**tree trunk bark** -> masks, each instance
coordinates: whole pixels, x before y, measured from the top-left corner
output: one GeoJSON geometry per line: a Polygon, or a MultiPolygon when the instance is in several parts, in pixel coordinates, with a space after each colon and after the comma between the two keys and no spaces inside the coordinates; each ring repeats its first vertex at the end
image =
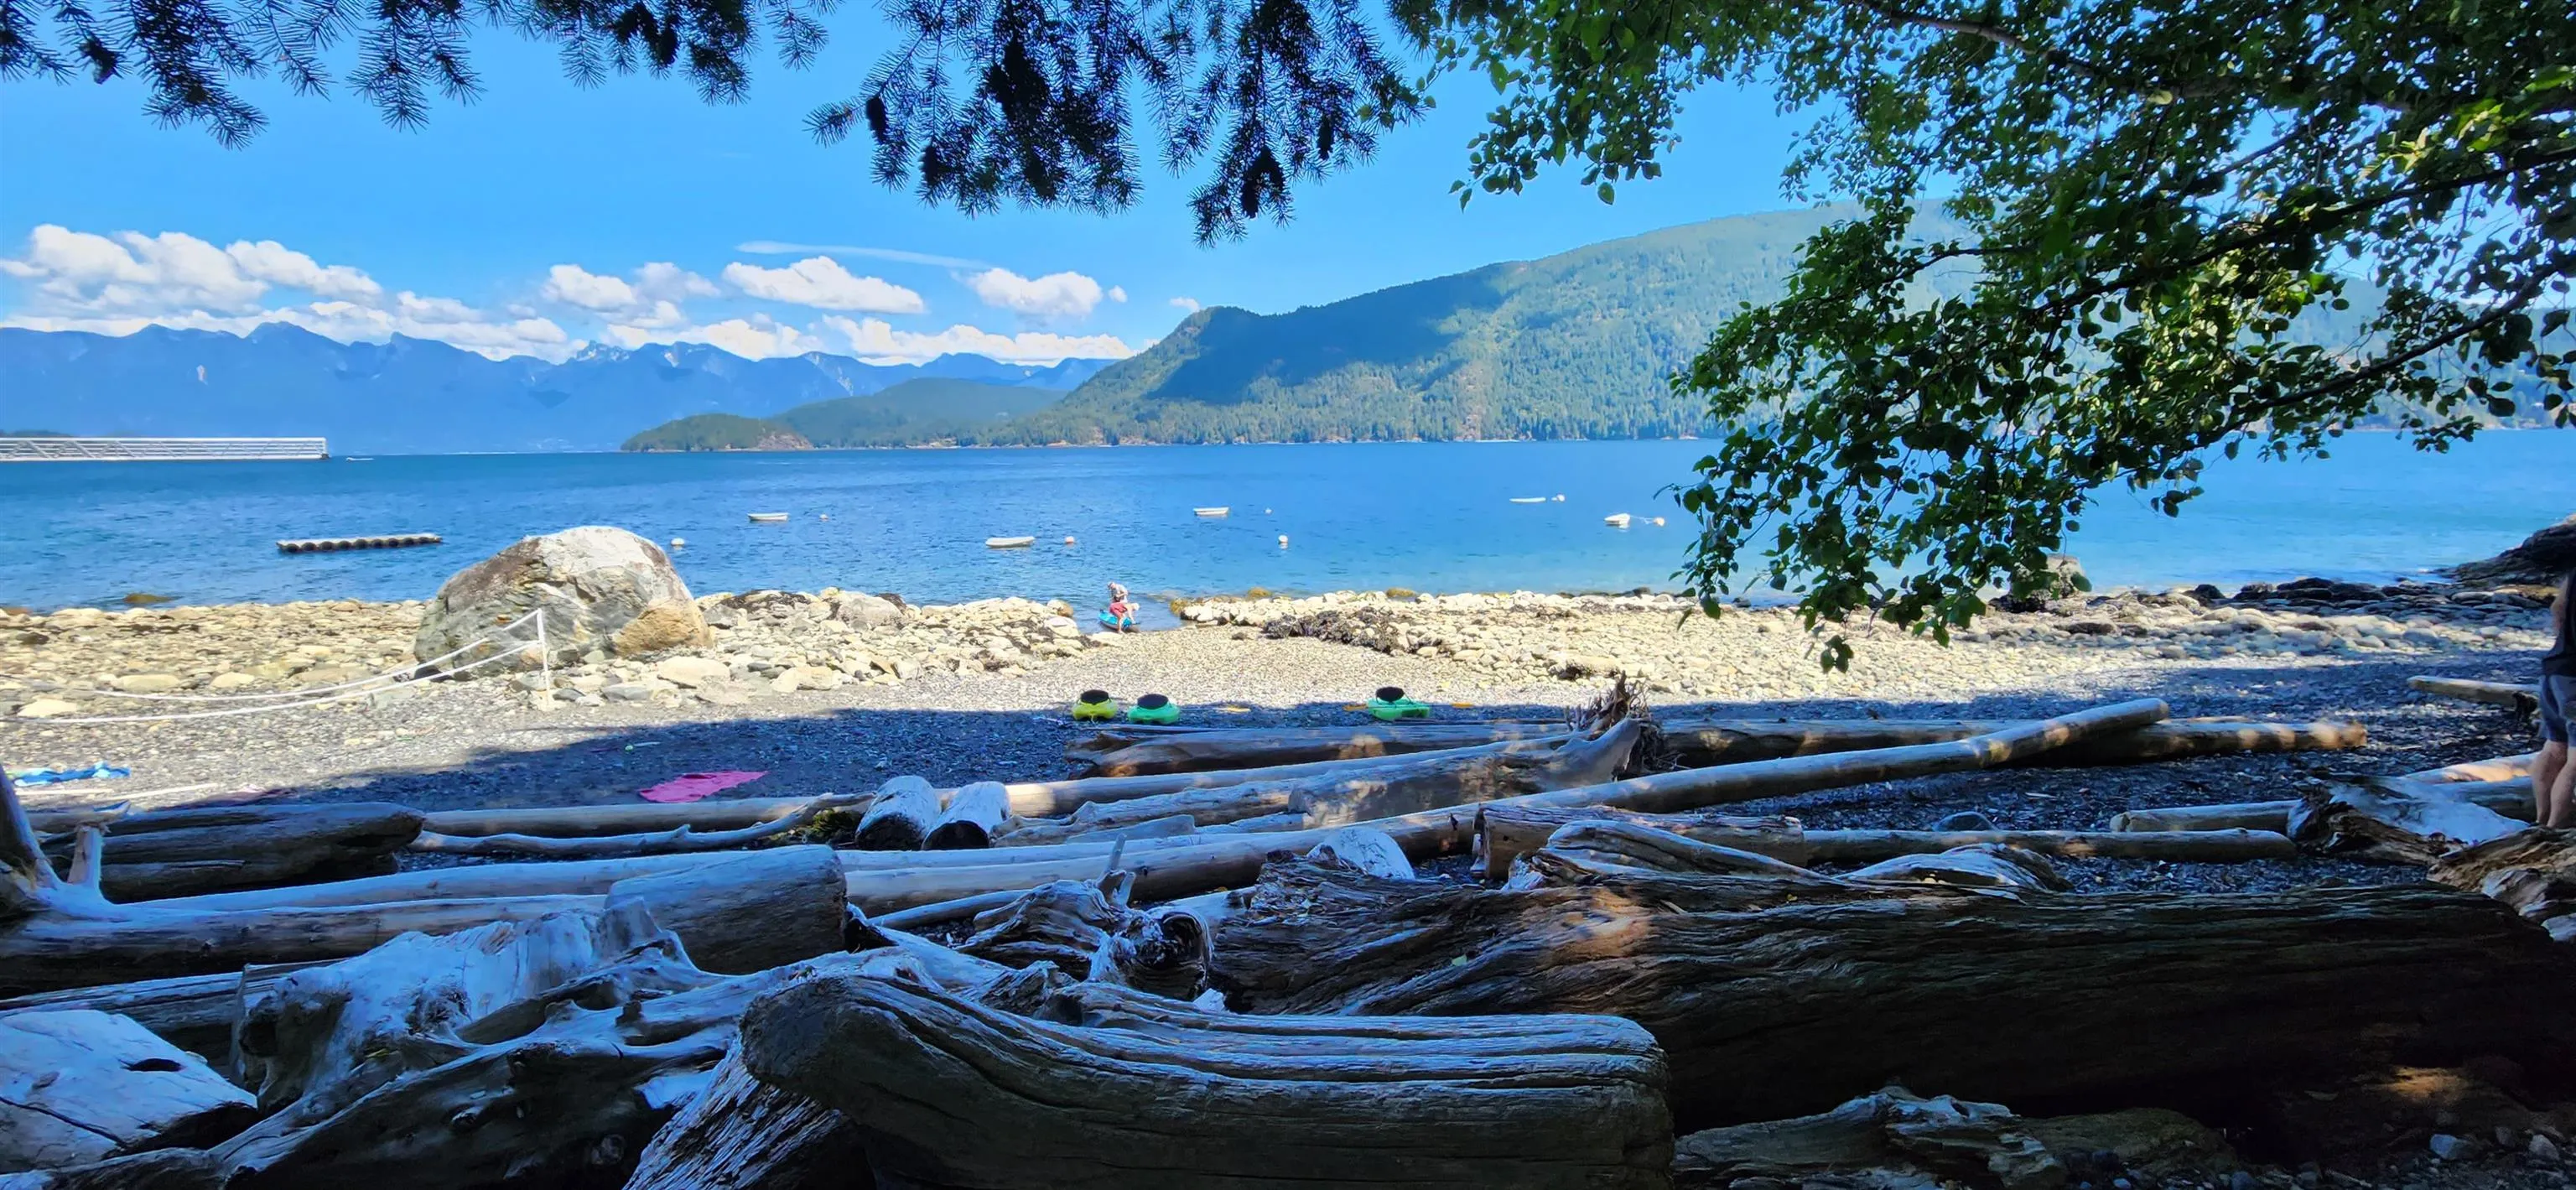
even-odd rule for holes
{"type": "Polygon", "coordinates": [[[653,1134],[624,1190],[826,1190],[873,1185],[859,1132],[841,1113],[752,1077],[736,1052],[718,1066],[710,1085],[653,1134]]]}
{"type": "MultiPolygon", "coordinates": [[[[2191,831],[2238,829],[2288,834],[2293,816],[2302,808],[2298,799],[2265,802],[2139,809],[2122,812],[2111,817],[2107,829],[2117,832],[2191,831]]],[[[2403,782],[2408,794],[2430,801],[2470,804],[2512,819],[2529,822],[2534,812],[2528,779],[2433,781],[2416,781],[2410,778],[2403,782]]]]}
{"type": "Polygon", "coordinates": [[[248,970],[77,988],[0,1000],[0,1021],[23,1012],[86,1009],[127,1017],[174,1045],[228,1068],[232,1059],[232,1031],[243,1004],[286,975],[334,960],[254,967],[248,970]]]}
{"type": "MultiPolygon", "coordinates": [[[[576,838],[672,831],[684,827],[697,831],[735,830],[760,826],[793,814],[820,799],[813,797],[713,799],[694,803],[478,809],[430,812],[425,816],[424,829],[443,836],[458,837],[518,834],[556,838],[576,838]]],[[[857,804],[865,804],[867,795],[857,795],[857,804]]]]}
{"type": "MultiPolygon", "coordinates": [[[[391,873],[395,867],[395,855],[419,833],[423,817],[418,811],[387,803],[350,803],[312,806],[221,806],[152,812],[118,818],[106,827],[101,890],[112,901],[129,902],[318,880],[332,880],[391,873]]],[[[57,837],[46,849],[57,862],[69,861],[70,838],[57,837]]]]}
{"type": "Polygon", "coordinates": [[[2541,927],[2560,943],[2576,943],[2576,828],[2534,828],[2454,852],[2431,865],[2429,876],[2437,883],[2483,894],[2500,902],[2541,927]]]}
{"type": "Polygon", "coordinates": [[[2326,851],[2364,859],[2419,865],[2429,864],[2451,851],[2511,835],[2521,828],[2516,822],[2475,804],[2422,794],[2439,787],[2398,780],[2370,779],[2357,782],[2338,782],[2310,792],[2291,816],[2291,836],[2326,851]]]}
{"type": "Polygon", "coordinates": [[[1227,1015],[1094,984],[1051,997],[1041,1019],[897,981],[828,976],[800,981],[762,998],[743,1016],[743,1060],[759,1078],[837,1109],[862,1129],[879,1186],[1152,1190],[1158,1188],[1363,1186],[1666,1187],[1672,1134],[1659,1092],[1665,1067],[1644,1031],[1615,1018],[1551,1016],[1365,1020],[1227,1015]]]}
{"type": "Polygon", "coordinates": [[[959,953],[1017,969],[1048,961],[1074,979],[1113,983],[1183,999],[1195,996],[1203,986],[1209,941],[1198,919],[1185,914],[1148,914],[1129,907],[1133,873],[1121,871],[1095,882],[1057,881],[1027,891],[1008,905],[976,915],[973,933],[954,947],[959,953]]]}
{"type": "Polygon", "coordinates": [[[1392,882],[1308,864],[1279,865],[1217,926],[1211,980],[1245,1011],[1349,1014],[1589,1012],[1626,1016],[1653,1031],[1672,1062],[1674,1115],[1687,1128],[1823,1110],[1902,1076],[1975,1098],[2030,1105],[2169,1094],[2149,1101],[2182,1106],[2289,1079],[2382,1061],[2401,1047],[2417,1057],[2500,1046],[2540,1061],[2565,1061],[2576,1035],[2559,993],[2576,975],[2576,948],[2563,947],[2486,899],[2430,888],[2307,889],[2251,895],[1989,893],[1933,888],[1824,894],[1763,878],[1649,877],[1522,891],[1392,882]]]}
{"type": "MultiPolygon", "coordinates": [[[[1558,829],[1579,821],[1627,822],[1804,866],[1820,863],[1870,863],[1906,855],[1936,853],[1966,846],[1999,844],[2052,856],[2072,858],[2115,858],[2185,862],[2235,862],[2296,857],[2296,845],[2278,829],[2178,828],[2164,833],[2105,831],[2001,831],[1805,830],[1789,818],[1753,818],[1706,813],[1647,815],[1600,808],[1538,809],[1489,807],[1478,824],[1479,870],[1489,882],[1507,877],[1513,860],[1543,846],[1558,829]]],[[[2275,826],[2285,828],[2288,803],[2283,803],[2275,826]]]]}
{"type": "Polygon", "coordinates": [[[527,856],[552,859],[579,859],[695,853],[745,849],[810,827],[827,815],[869,805],[874,799],[866,795],[828,795],[807,800],[781,815],[756,824],[732,829],[701,832],[687,823],[652,833],[578,837],[522,834],[454,835],[424,832],[411,842],[411,850],[449,854],[527,856]]]}

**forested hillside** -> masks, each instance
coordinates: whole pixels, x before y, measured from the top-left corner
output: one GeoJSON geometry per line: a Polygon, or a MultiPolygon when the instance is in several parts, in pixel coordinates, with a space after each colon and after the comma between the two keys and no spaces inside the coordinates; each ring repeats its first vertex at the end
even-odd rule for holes
{"type": "Polygon", "coordinates": [[[1696,401],[1670,393],[1665,379],[1696,352],[1719,320],[1743,304],[1775,297],[1805,238],[1838,212],[1811,210],[1726,218],[1599,244],[1541,260],[1499,264],[1274,316],[1218,307],[1196,313],[1152,349],[1107,368],[1052,409],[1007,428],[1015,441],[1306,441],[1383,439],[1676,437],[1704,432],[1704,413],[1696,401]]]}
{"type": "Polygon", "coordinates": [[[629,451],[777,450],[895,446],[948,442],[970,445],[992,441],[994,432],[1011,424],[1013,419],[1045,408],[1066,395],[1055,390],[937,378],[904,381],[876,393],[807,403],[765,419],[706,414],[676,420],[632,436],[622,447],[629,451]]]}

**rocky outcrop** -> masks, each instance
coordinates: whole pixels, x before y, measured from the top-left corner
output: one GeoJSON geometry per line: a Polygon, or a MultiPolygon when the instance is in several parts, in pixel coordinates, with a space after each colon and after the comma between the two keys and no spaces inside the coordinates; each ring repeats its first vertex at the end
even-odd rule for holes
{"type": "Polygon", "coordinates": [[[2490,586],[2525,585],[2554,586],[2576,567],[2576,515],[2571,515],[2556,524],[2537,531],[2519,545],[2490,558],[2449,568],[2448,575],[2463,584],[2490,586]]]}
{"type": "MultiPolygon", "coordinates": [[[[415,639],[414,655],[425,661],[464,649],[440,665],[450,669],[538,639],[537,621],[527,614],[542,609],[546,646],[557,663],[573,663],[594,652],[633,657],[712,644],[709,627],[664,552],[652,543],[620,528],[588,526],[525,539],[451,577],[430,603],[415,639]]],[[[513,664],[525,669],[537,663],[535,649],[520,653],[513,664]]]]}

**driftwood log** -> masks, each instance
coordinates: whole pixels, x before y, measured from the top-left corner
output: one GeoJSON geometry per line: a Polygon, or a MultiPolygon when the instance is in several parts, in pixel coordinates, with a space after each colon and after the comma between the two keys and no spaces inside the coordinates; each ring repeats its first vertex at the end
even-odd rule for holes
{"type": "Polygon", "coordinates": [[[2290,835],[2318,849],[2355,858],[2418,865],[2427,865],[2456,849],[2506,837],[2522,829],[2519,823],[2476,804],[2427,794],[2441,787],[2400,780],[2366,779],[2331,783],[2309,792],[2290,817],[2290,835]]]}
{"type": "Polygon", "coordinates": [[[954,947],[959,953],[1015,969],[1046,962],[1080,980],[1115,983],[1185,1000],[1201,991],[1208,951],[1207,934],[1197,918],[1183,913],[1148,914],[1129,907],[1134,874],[1119,870],[1097,882],[1056,881],[1028,891],[1007,905],[976,915],[973,933],[954,947]]]}
{"type": "Polygon", "coordinates": [[[938,792],[919,776],[907,775],[887,779],[859,824],[852,845],[863,850],[920,850],[940,814],[941,802],[938,792]]]}
{"type": "MultiPolygon", "coordinates": [[[[59,874],[38,848],[13,790],[0,776],[0,996],[233,971],[260,964],[344,958],[408,933],[449,934],[495,921],[528,921],[570,908],[598,908],[598,896],[515,896],[265,908],[208,908],[197,898],[118,905],[98,893],[98,830],[82,828],[69,875],[59,874]]],[[[688,865],[610,886],[644,900],[656,917],[691,945],[711,970],[751,971],[838,948],[847,917],[842,869],[828,848],[795,846],[688,865]]]]}
{"type": "MultiPolygon", "coordinates": [[[[1108,729],[1068,747],[1067,758],[1090,763],[1102,775],[1166,773],[1370,758],[1507,742],[1530,747],[1551,747],[1571,731],[1562,723],[1491,722],[1447,724],[1377,724],[1339,728],[1240,728],[1146,733],[1127,727],[1108,729]]],[[[1840,720],[1674,719],[1657,723],[1665,747],[1676,764],[1692,767],[1949,741],[2010,728],[2014,720],[1840,720]]],[[[2187,719],[2162,722],[2064,749],[2037,763],[2073,765],[2118,764],[2238,753],[2353,749],[2368,743],[2363,724],[2336,720],[2297,724],[2228,719],[2187,719]]]]}
{"type": "Polygon", "coordinates": [[[2503,707],[2525,716],[2536,713],[2538,706],[2538,690],[2536,685],[2431,676],[2418,676],[2408,679],[2408,685],[2414,690],[2438,697],[2503,707]]]}
{"type": "Polygon", "coordinates": [[[786,812],[757,823],[728,829],[702,831],[688,823],[645,833],[569,837],[520,833],[453,835],[424,831],[409,844],[412,850],[447,854],[527,856],[556,859],[577,859],[698,853],[749,848],[812,827],[827,815],[870,805],[874,799],[865,795],[826,795],[801,801],[786,812]]]}
{"type": "Polygon", "coordinates": [[[2480,893],[2503,903],[2563,943],[2576,943],[2576,828],[2533,828],[2453,852],[2431,865],[2429,875],[2437,883],[2480,893]]]}
{"type": "Polygon", "coordinates": [[[1010,816],[1008,791],[1002,783],[987,781],[963,786],[949,797],[945,808],[924,840],[924,846],[933,850],[978,849],[991,846],[994,835],[1001,830],[1010,816]]]}
{"type": "Polygon", "coordinates": [[[1027,1016],[905,981],[842,976],[802,979],[761,998],[743,1015],[743,1060],[762,1079],[837,1109],[860,1127],[879,1184],[991,1188],[1042,1186],[1114,1190],[1392,1185],[1651,1187],[1668,1186],[1672,1136],[1660,1093],[1665,1065],[1645,1032],[1620,1019],[1555,1015],[1369,1019],[1226,1015],[1099,984],[1052,993],[1027,1016]]]}
{"type": "Polygon", "coordinates": [[[2189,862],[2234,862],[2295,857],[2296,847],[2282,831],[2221,828],[2148,832],[2031,830],[2013,831],[1807,830],[1791,818],[1734,816],[1705,812],[1653,815],[1596,807],[1559,808],[1488,807],[1478,820],[1477,853],[1483,875],[1490,881],[1507,877],[1513,860],[1544,845],[1559,828],[1581,821],[1624,821],[1805,866],[1820,863],[1870,863],[1905,855],[1935,853],[1965,846],[1999,844],[2062,858],[2111,858],[2189,862]]]}
{"type": "MultiPolygon", "coordinates": [[[[240,805],[187,808],[119,816],[105,826],[101,890],[111,901],[128,902],[300,882],[334,880],[391,873],[396,856],[420,831],[424,817],[417,811],[388,803],[347,803],[309,806],[240,805]]],[[[48,842],[46,852],[59,864],[69,862],[72,838],[67,832],[48,842]]]]}
{"type": "Polygon", "coordinates": [[[1685,1127],[1744,1122],[1830,1107],[1897,1076],[1981,1099],[2043,1104],[2156,1093],[2175,1106],[2382,1060],[2400,1046],[2419,1056],[2497,1046],[2559,1062],[2576,1036],[2556,993],[2576,977],[2576,948],[2563,947],[2488,899],[2435,888],[2307,889],[2251,895],[1997,893],[1929,887],[1823,894],[1761,877],[1645,877],[1518,891],[1379,880],[1332,866],[1278,863],[1217,926],[1210,978],[1243,1011],[1365,1014],[1575,1012],[1622,1015],[1651,1029],[1671,1059],[1673,1112],[1685,1127]]]}
{"type": "Polygon", "coordinates": [[[27,1012],[0,1017],[0,1174],[92,1163],[155,1148],[201,1146],[229,1137],[254,1121],[259,1113],[252,1097],[220,1076],[196,1055],[181,1051],[129,1019],[95,1010],[27,1012]]]}
{"type": "Polygon", "coordinates": [[[624,1190],[834,1190],[873,1184],[859,1133],[840,1112],[753,1077],[736,1052],[717,1066],[708,1086],[657,1131],[644,1148],[624,1190]]]}
{"type": "MultiPolygon", "coordinates": [[[[2135,809],[2113,815],[2107,829],[2118,832],[2193,831],[2240,829],[2287,833],[2292,819],[2303,807],[2300,799],[2275,801],[2135,809]]],[[[2534,812],[2527,779],[2438,782],[2406,780],[2406,793],[2421,799],[2471,804],[2510,818],[2528,821],[2534,812]]]]}
{"type": "Polygon", "coordinates": [[[1963,1102],[1946,1095],[1923,1098],[1895,1086],[1816,1115],[1695,1132],[1676,1139],[1675,1182],[1678,1187],[1724,1190],[1744,1178],[1766,1185],[1935,1186],[1956,1183],[2002,1190],[2060,1190],[2070,1182],[2068,1166],[2031,1134],[2025,1122],[2000,1104],[1963,1102]]]}
{"type": "Polygon", "coordinates": [[[1519,752],[1441,752],[1366,768],[1281,781],[1262,781],[1084,806],[1065,820],[1016,823],[1000,841],[1006,845],[1046,844],[1183,814],[1201,826],[1241,823],[1252,829],[1293,830],[1329,827],[1540,792],[1597,784],[1612,779],[1640,736],[1641,725],[1629,721],[1612,727],[1596,739],[1570,739],[1554,750],[1519,752]]]}
{"type": "Polygon", "coordinates": [[[255,967],[247,970],[96,986],[33,994],[0,1000],[0,1021],[22,1013],[70,1010],[89,1010],[126,1017],[179,1048],[228,1066],[232,1058],[232,1033],[242,1005],[260,995],[277,980],[297,971],[325,964],[326,960],[255,967]]]}

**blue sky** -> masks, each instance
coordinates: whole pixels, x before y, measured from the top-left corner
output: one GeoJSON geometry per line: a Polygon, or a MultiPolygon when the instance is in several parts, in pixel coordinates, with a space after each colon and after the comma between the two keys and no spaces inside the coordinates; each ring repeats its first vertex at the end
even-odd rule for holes
{"type": "Polygon", "coordinates": [[[564,80],[550,51],[496,32],[475,44],[486,92],[470,105],[439,105],[425,130],[395,130],[355,98],[305,99],[252,87],[271,123],[247,149],[222,149],[200,130],[154,125],[134,84],[0,83],[0,322],[121,332],[152,323],[234,329],[285,319],[343,339],[413,333],[487,352],[560,356],[587,342],[711,341],[751,356],[815,349],[896,360],[960,348],[1034,360],[1131,352],[1167,332],[1189,302],[1279,311],[1502,260],[1534,257],[1673,224],[1785,206],[1778,184],[1792,129],[1765,94],[1712,88],[1693,101],[1662,180],[1628,186],[1606,207],[1569,171],[1545,177],[1528,193],[1459,205],[1449,192],[1492,93],[1480,77],[1450,79],[1429,119],[1387,137],[1374,163],[1304,191],[1294,225],[1257,225],[1248,239],[1204,248],[1193,241],[1186,197],[1194,181],[1157,175],[1134,210],[1112,216],[1013,209],[969,219],[873,183],[863,137],[828,148],[809,139],[801,119],[815,104],[854,93],[885,37],[871,12],[845,9],[817,66],[798,73],[764,62],[747,104],[706,106],[684,80],[631,76],[585,90],[564,80]]]}

